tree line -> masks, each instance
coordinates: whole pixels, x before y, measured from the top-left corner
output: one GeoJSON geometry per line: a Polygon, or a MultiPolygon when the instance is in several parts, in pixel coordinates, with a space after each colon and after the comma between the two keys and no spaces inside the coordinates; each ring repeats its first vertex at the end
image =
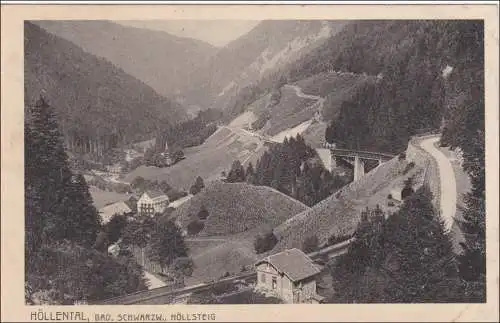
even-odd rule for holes
{"type": "Polygon", "coordinates": [[[151,138],[159,128],[188,118],[185,111],[178,103],[159,95],[141,81],[129,75],[105,59],[97,57],[85,51],[71,42],[49,33],[32,23],[26,21],[24,43],[25,47],[25,96],[27,105],[34,105],[41,91],[57,113],[61,133],[64,134],[65,145],[70,151],[80,154],[92,154],[100,157],[112,148],[120,148],[124,145],[151,138]]]}
{"type": "Polygon", "coordinates": [[[484,290],[475,282],[470,282],[467,277],[468,273],[461,265],[460,257],[454,254],[449,236],[445,232],[443,223],[433,208],[431,194],[426,186],[405,199],[401,208],[393,214],[384,214],[378,206],[374,209],[362,212],[361,219],[347,253],[328,264],[333,280],[333,292],[328,302],[335,303],[427,303],[472,302],[485,302],[484,290]]]}
{"type": "Polygon", "coordinates": [[[226,178],[226,182],[241,182],[245,181],[254,185],[261,185],[271,187],[291,197],[296,199],[309,206],[313,205],[324,199],[349,182],[349,179],[334,175],[325,169],[314,149],[307,145],[301,136],[297,134],[297,138],[285,138],[284,142],[273,146],[261,156],[254,169],[253,164],[249,162],[246,171],[239,161],[234,162],[226,178]]]}
{"type": "Polygon", "coordinates": [[[186,121],[172,125],[169,125],[158,132],[156,143],[156,150],[164,151],[163,150],[167,141],[169,146],[179,149],[200,145],[211,135],[217,130],[217,123],[222,117],[222,110],[210,108],[205,110],[199,111],[196,117],[186,121]]]}
{"type": "Polygon", "coordinates": [[[55,115],[45,100],[41,98],[31,111],[31,115],[25,122],[25,288],[26,303],[70,304],[78,300],[92,301],[141,290],[146,288],[141,269],[132,258],[125,254],[113,259],[104,252],[100,252],[94,248],[98,232],[102,229],[99,216],[92,203],[92,199],[83,176],[71,172],[55,115]]]}

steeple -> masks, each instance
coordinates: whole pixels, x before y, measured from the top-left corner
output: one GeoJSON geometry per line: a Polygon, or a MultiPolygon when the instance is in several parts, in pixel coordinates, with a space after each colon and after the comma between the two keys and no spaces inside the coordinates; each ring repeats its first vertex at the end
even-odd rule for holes
{"type": "Polygon", "coordinates": [[[169,152],[168,142],[166,140],[165,143],[164,152],[167,153],[169,152]]]}

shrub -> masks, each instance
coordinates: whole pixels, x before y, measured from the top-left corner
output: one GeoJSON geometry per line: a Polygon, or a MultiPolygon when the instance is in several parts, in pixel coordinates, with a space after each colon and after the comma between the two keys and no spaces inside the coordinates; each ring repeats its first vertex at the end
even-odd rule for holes
{"type": "Polygon", "coordinates": [[[410,162],[405,168],[403,172],[403,174],[407,174],[415,165],[415,163],[414,162],[410,162]]]}
{"type": "Polygon", "coordinates": [[[137,188],[144,188],[142,187],[146,184],[146,180],[143,177],[139,176],[137,176],[130,184],[132,188],[136,189],[137,188]]]}
{"type": "Polygon", "coordinates": [[[198,215],[197,215],[199,219],[204,220],[207,218],[208,218],[209,214],[207,209],[206,209],[204,205],[202,205],[199,212],[198,211],[198,215]]]}
{"type": "Polygon", "coordinates": [[[195,183],[191,186],[190,190],[190,194],[195,195],[201,191],[205,186],[203,180],[200,176],[198,176],[195,181],[195,183]]]}
{"type": "Polygon", "coordinates": [[[189,277],[192,276],[194,264],[191,258],[185,257],[180,257],[176,259],[175,259],[173,263],[173,270],[178,274],[189,277]]]}
{"type": "Polygon", "coordinates": [[[187,231],[189,235],[195,235],[202,231],[204,227],[204,222],[203,222],[199,220],[195,220],[191,222],[190,222],[187,227],[187,231]]]}
{"type": "Polygon", "coordinates": [[[401,195],[401,197],[403,200],[407,198],[413,194],[414,192],[413,188],[410,186],[403,188],[401,195]]]}
{"type": "Polygon", "coordinates": [[[398,159],[399,160],[401,161],[402,160],[406,159],[406,152],[403,152],[399,154],[398,159]]]}
{"type": "MultiPolygon", "coordinates": [[[[214,284],[211,289],[211,291],[214,295],[218,296],[229,293],[234,292],[238,290],[234,283],[232,282],[219,282],[221,283],[214,284]]],[[[226,271],[222,276],[222,278],[230,277],[230,273],[226,271]]]]}
{"type": "Polygon", "coordinates": [[[270,250],[277,244],[278,240],[276,236],[275,236],[273,232],[269,232],[268,234],[262,235],[257,236],[255,241],[254,242],[254,247],[257,254],[260,254],[270,250]]]}
{"type": "Polygon", "coordinates": [[[172,202],[181,198],[187,196],[187,192],[177,190],[173,188],[169,190],[165,193],[168,195],[170,202],[172,202]]]}

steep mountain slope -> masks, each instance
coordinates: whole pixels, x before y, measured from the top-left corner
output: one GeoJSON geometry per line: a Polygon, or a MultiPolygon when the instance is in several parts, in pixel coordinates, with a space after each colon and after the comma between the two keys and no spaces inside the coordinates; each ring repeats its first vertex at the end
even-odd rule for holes
{"type": "Polygon", "coordinates": [[[244,183],[232,183],[212,182],[198,194],[178,208],[173,214],[184,227],[195,218],[203,205],[210,214],[205,221],[205,226],[200,236],[226,235],[238,233],[262,226],[272,228],[296,214],[308,209],[307,206],[271,188],[262,186],[255,186],[244,183]]]}
{"type": "Polygon", "coordinates": [[[279,88],[286,83],[300,82],[304,79],[335,71],[367,76],[368,82],[354,82],[354,86],[339,83],[335,85],[326,80],[315,80],[316,92],[320,91],[327,96],[323,110],[323,117],[334,122],[327,130],[327,141],[335,142],[341,146],[392,152],[396,152],[405,146],[410,136],[422,129],[440,127],[443,116],[449,127],[462,126],[468,117],[461,119],[458,114],[452,112],[456,106],[470,106],[472,102],[479,102],[484,93],[482,86],[483,56],[483,26],[481,21],[454,21],[404,20],[382,21],[350,21],[341,30],[314,49],[277,71],[272,79],[265,78],[241,91],[233,100],[229,109],[232,118],[244,112],[247,106],[274,88],[279,88]],[[444,113],[444,105],[451,107],[444,113]],[[349,94],[337,96],[341,91],[349,94]]]}
{"type": "Polygon", "coordinates": [[[189,80],[188,76],[192,76],[191,72],[204,65],[211,56],[217,51],[216,47],[199,40],[179,37],[160,31],[131,27],[107,21],[36,21],[37,24],[51,33],[71,41],[90,53],[105,58],[125,71],[146,83],[159,93],[171,97],[179,92],[189,80]]]}
{"type": "Polygon", "coordinates": [[[252,83],[256,82],[265,75],[272,73],[285,64],[323,43],[326,39],[337,32],[346,23],[338,21],[324,21],[316,20],[308,21],[290,20],[286,21],[274,20],[272,21],[263,21],[249,32],[222,48],[210,61],[207,65],[195,72],[195,77],[190,78],[194,81],[190,91],[183,94],[186,98],[200,105],[211,105],[223,107],[226,103],[228,98],[235,94],[238,90],[252,83]]]}
{"type": "Polygon", "coordinates": [[[49,33],[34,24],[26,22],[24,38],[25,88],[25,103],[29,108],[42,94],[55,109],[69,148],[86,152],[96,152],[116,145],[149,138],[161,124],[169,124],[187,118],[186,114],[180,105],[158,94],[144,83],[129,75],[106,60],[89,54],[70,42],[49,33]]]}
{"type": "Polygon", "coordinates": [[[483,26],[481,21],[363,21],[351,23],[315,51],[291,66],[288,74],[290,79],[299,79],[328,70],[336,70],[377,75],[377,82],[361,89],[345,104],[339,116],[340,120],[332,125],[328,141],[334,141],[348,147],[353,146],[384,151],[396,151],[406,145],[409,137],[420,129],[439,128],[443,119],[449,120],[460,114],[444,113],[445,101],[451,88],[458,88],[462,97],[454,95],[452,105],[470,105],[464,101],[477,102],[485,95],[482,88],[483,58],[483,26]],[[354,124],[345,120],[358,120],[354,124]]]}

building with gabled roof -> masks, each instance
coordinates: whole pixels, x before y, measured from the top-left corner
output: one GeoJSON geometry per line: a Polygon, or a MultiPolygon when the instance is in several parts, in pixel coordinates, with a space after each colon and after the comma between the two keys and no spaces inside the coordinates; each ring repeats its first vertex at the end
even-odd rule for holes
{"type": "Polygon", "coordinates": [[[128,215],[132,213],[133,213],[133,209],[125,202],[127,201],[120,201],[115,203],[109,204],[98,210],[103,224],[105,224],[109,222],[114,215],[128,215]]]}
{"type": "Polygon", "coordinates": [[[257,262],[255,265],[257,273],[257,280],[256,289],[281,299],[287,303],[319,303],[324,299],[316,293],[316,280],[321,271],[305,253],[298,249],[294,248],[267,257],[257,262]]]}
{"type": "Polygon", "coordinates": [[[137,202],[137,210],[140,215],[145,215],[152,216],[157,213],[162,213],[169,204],[169,198],[164,192],[157,190],[146,190],[141,196],[137,202]]]}

